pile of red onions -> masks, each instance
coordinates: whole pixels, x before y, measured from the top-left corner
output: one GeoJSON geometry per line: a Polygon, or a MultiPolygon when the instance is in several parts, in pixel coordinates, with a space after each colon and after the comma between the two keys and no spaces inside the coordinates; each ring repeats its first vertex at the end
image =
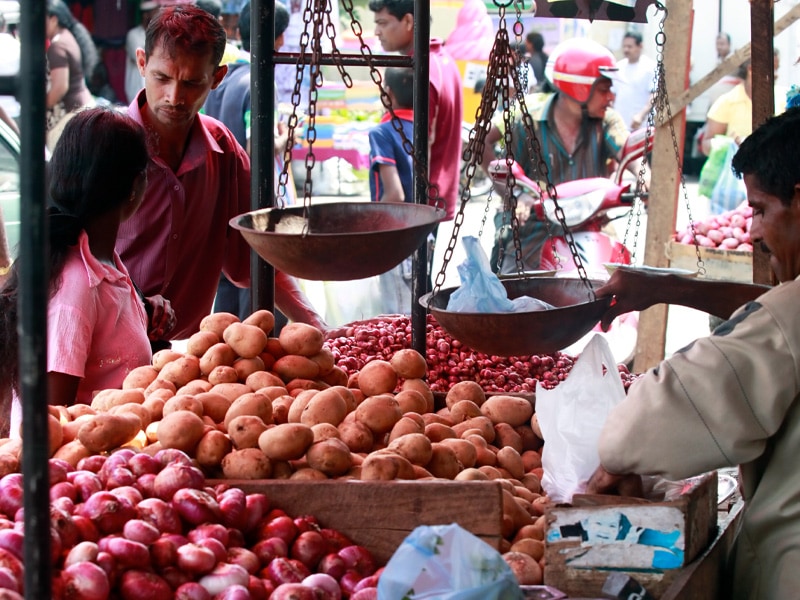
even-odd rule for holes
{"type": "MultiPolygon", "coordinates": [[[[204,476],[187,455],[177,450],[161,450],[153,456],[124,448],[108,456],[97,455],[81,460],[75,468],[63,460],[50,459],[52,588],[54,599],[99,600],[118,598],[125,600],[337,600],[344,598],[363,600],[376,599],[379,572],[368,550],[351,542],[343,533],[322,527],[313,516],[292,517],[271,505],[266,495],[223,485],[208,487],[204,476]]],[[[22,475],[17,473],[0,478],[0,596],[7,599],[24,598],[22,475]]]]}
{"type": "Polygon", "coordinates": [[[733,209],[692,224],[673,236],[676,241],[683,244],[694,244],[696,239],[698,245],[702,247],[717,248],[725,250],[752,251],[752,244],[750,236],[750,231],[752,220],[752,209],[746,201],[733,209]]]}

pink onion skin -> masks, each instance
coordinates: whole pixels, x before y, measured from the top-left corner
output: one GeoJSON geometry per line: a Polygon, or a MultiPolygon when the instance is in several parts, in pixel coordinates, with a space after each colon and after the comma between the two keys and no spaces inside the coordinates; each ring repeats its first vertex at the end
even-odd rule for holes
{"type": "Polygon", "coordinates": [[[22,583],[16,580],[14,575],[11,570],[5,567],[0,567],[0,598],[2,598],[3,591],[7,590],[19,593],[22,587],[22,583]]]}
{"type": "Polygon", "coordinates": [[[126,521],[136,517],[136,509],[125,499],[119,497],[108,491],[101,491],[94,494],[82,504],[76,507],[76,513],[93,520],[102,534],[120,533],[126,521]]]}
{"type": "Polygon", "coordinates": [[[134,486],[141,492],[144,497],[152,497],[155,495],[154,488],[154,483],[157,475],[152,473],[145,473],[137,477],[134,486]]]}
{"type": "Polygon", "coordinates": [[[13,529],[4,529],[0,531],[0,548],[11,552],[14,556],[20,560],[24,560],[24,536],[21,531],[13,529]]]}
{"type": "Polygon", "coordinates": [[[128,466],[134,475],[138,478],[145,474],[150,474],[154,475],[161,471],[164,466],[152,456],[142,452],[136,454],[128,460],[128,466]]]}
{"type": "Polygon", "coordinates": [[[156,497],[166,501],[171,501],[176,492],[183,489],[199,489],[203,487],[205,483],[205,476],[199,469],[188,464],[180,463],[174,463],[166,466],[157,474],[153,484],[153,490],[156,497]]]}
{"type": "Polygon", "coordinates": [[[274,537],[273,538],[263,539],[257,542],[251,547],[251,551],[255,553],[259,560],[262,566],[267,567],[272,560],[279,557],[285,558],[288,557],[288,546],[284,540],[280,538],[274,537]]]}
{"type": "Polygon", "coordinates": [[[141,519],[132,519],[125,524],[123,528],[123,536],[128,539],[149,546],[159,539],[161,534],[155,526],[148,522],[141,519]]]}
{"type": "Polygon", "coordinates": [[[350,600],[378,600],[378,592],[377,588],[369,587],[357,591],[352,595],[350,596],[350,600]]]}
{"type": "Polygon", "coordinates": [[[248,520],[246,494],[239,488],[230,488],[217,494],[217,498],[221,512],[222,522],[226,527],[241,529],[245,528],[248,520]]]}
{"type": "Polygon", "coordinates": [[[353,569],[348,569],[340,579],[339,582],[343,595],[348,598],[355,593],[357,584],[363,579],[363,576],[353,569]]]}
{"type": "Polygon", "coordinates": [[[151,563],[149,550],[144,544],[121,537],[116,536],[105,539],[108,541],[104,550],[113,556],[118,566],[124,569],[144,569],[149,568],[151,563]]]}
{"type": "Polygon", "coordinates": [[[139,503],[136,508],[138,518],[148,522],[155,526],[162,533],[171,533],[180,534],[183,528],[179,515],[171,504],[158,498],[146,498],[139,503]]]}
{"type": "Polygon", "coordinates": [[[71,513],[60,510],[55,505],[51,504],[50,513],[51,527],[56,530],[62,546],[66,548],[74,546],[79,541],[79,532],[72,518],[71,513]]]}
{"type": "Polygon", "coordinates": [[[257,573],[261,567],[261,562],[256,554],[252,551],[243,547],[230,547],[227,549],[225,562],[232,564],[238,564],[247,570],[249,574],[253,575],[257,573]]]}
{"type": "Polygon", "coordinates": [[[269,500],[265,494],[257,493],[252,493],[247,495],[246,500],[246,515],[245,523],[242,529],[246,534],[254,530],[269,511],[269,500]]]}
{"type": "MultiPolygon", "coordinates": [[[[133,486],[137,479],[130,469],[125,466],[118,466],[109,470],[105,475],[104,481],[106,489],[111,490],[119,487],[128,486],[133,486]]],[[[102,474],[100,479],[103,479],[102,474]]]]}
{"type": "Polygon", "coordinates": [[[64,566],[66,567],[83,562],[90,562],[94,563],[97,559],[99,548],[97,543],[89,541],[81,541],[70,549],[67,554],[64,561],[64,566]]]}
{"type": "Polygon", "coordinates": [[[339,556],[343,558],[348,568],[354,569],[363,577],[373,574],[376,570],[376,566],[371,554],[365,547],[357,545],[352,545],[344,548],[338,552],[339,556]]]}
{"type": "Polygon", "coordinates": [[[164,448],[155,453],[154,458],[165,467],[172,464],[177,464],[192,465],[192,460],[188,454],[180,450],[172,448],[164,448]]]}
{"type": "Polygon", "coordinates": [[[78,472],[83,470],[92,472],[96,474],[98,473],[107,459],[107,455],[100,455],[96,454],[80,459],[75,467],[78,472]]]}
{"type": "Polygon", "coordinates": [[[23,478],[21,473],[10,473],[0,479],[0,509],[10,520],[16,520],[16,514],[23,505],[23,478]]]}
{"type": "Polygon", "coordinates": [[[344,574],[347,570],[347,565],[342,557],[335,553],[330,553],[323,557],[317,567],[317,571],[323,573],[330,575],[338,581],[344,574]]]}
{"type": "Polygon", "coordinates": [[[249,582],[249,574],[242,566],[222,563],[216,566],[212,571],[201,578],[199,582],[212,596],[223,592],[228,588],[232,586],[239,585],[246,588],[249,582]]]}
{"type": "Polygon", "coordinates": [[[177,560],[176,565],[181,570],[195,574],[205,574],[211,572],[218,562],[216,556],[212,550],[192,543],[181,545],[177,550],[177,560]]]}
{"type": "Polygon", "coordinates": [[[137,506],[143,499],[143,494],[138,488],[128,485],[130,486],[120,486],[109,490],[113,494],[130,502],[133,507],[137,506]]]}
{"type": "Polygon", "coordinates": [[[275,586],[269,580],[263,579],[255,575],[251,575],[249,578],[248,587],[252,600],[268,600],[269,597],[274,590],[275,586]]]}
{"type": "Polygon", "coordinates": [[[163,578],[153,573],[139,570],[128,570],[123,573],[120,580],[119,589],[122,600],[172,600],[174,594],[173,590],[163,578]]]}
{"type": "Polygon", "coordinates": [[[172,503],[182,520],[190,525],[197,526],[203,523],[210,522],[218,522],[220,517],[220,511],[218,503],[212,495],[205,491],[199,489],[183,488],[175,492],[172,499],[172,503]]]}
{"type": "Polygon", "coordinates": [[[224,546],[229,546],[229,533],[227,527],[220,523],[204,523],[189,531],[187,535],[189,541],[196,543],[202,539],[211,538],[219,540],[224,546]]]}
{"type": "Polygon", "coordinates": [[[68,480],[75,486],[77,493],[76,501],[84,502],[95,493],[104,489],[103,484],[101,480],[96,473],[88,470],[79,470],[68,474],[68,480]]]}
{"type": "Polygon", "coordinates": [[[170,566],[161,570],[160,574],[173,590],[185,584],[193,581],[191,574],[182,570],[176,566],[170,566]]]}
{"type": "Polygon", "coordinates": [[[50,458],[48,462],[48,470],[50,485],[52,486],[56,484],[67,480],[67,474],[74,470],[71,464],[62,459],[50,458]]]}
{"type": "Polygon", "coordinates": [[[74,503],[78,497],[78,492],[75,486],[70,481],[61,481],[51,486],[49,494],[51,502],[52,502],[60,498],[66,498],[74,503]]]}
{"type": "Polygon", "coordinates": [[[306,577],[311,574],[308,568],[302,562],[292,559],[279,557],[272,560],[265,568],[266,576],[277,586],[286,583],[299,583],[306,577]]]}
{"type": "Polygon", "coordinates": [[[300,582],[304,585],[320,591],[317,595],[318,600],[341,600],[342,596],[341,588],[337,580],[329,575],[320,573],[313,573],[300,582]]]}
{"type": "Polygon", "coordinates": [[[305,564],[309,569],[313,571],[323,557],[330,552],[330,546],[318,531],[306,530],[299,534],[292,544],[290,551],[290,556],[299,560],[305,564]]]}
{"type": "Polygon", "coordinates": [[[316,596],[314,590],[299,583],[285,583],[277,586],[271,595],[269,600],[315,600],[316,596]]]}
{"type": "Polygon", "coordinates": [[[252,600],[251,594],[246,586],[236,584],[230,587],[220,593],[213,596],[213,600],[252,600]]]}
{"type": "Polygon", "coordinates": [[[91,562],[82,562],[71,565],[63,570],[61,575],[64,585],[64,597],[76,600],[108,600],[110,592],[110,584],[106,572],[99,566],[91,562]]]}
{"type": "Polygon", "coordinates": [[[212,600],[212,596],[207,592],[203,586],[196,582],[188,582],[178,587],[175,592],[175,600],[212,600]]]}
{"type": "Polygon", "coordinates": [[[199,546],[206,548],[212,551],[217,562],[225,562],[227,558],[227,548],[218,539],[212,538],[204,538],[195,543],[199,546]]]}
{"type": "Polygon", "coordinates": [[[90,519],[81,515],[73,515],[72,519],[78,531],[80,539],[83,541],[90,541],[97,542],[100,538],[100,534],[95,525],[90,519]]]}

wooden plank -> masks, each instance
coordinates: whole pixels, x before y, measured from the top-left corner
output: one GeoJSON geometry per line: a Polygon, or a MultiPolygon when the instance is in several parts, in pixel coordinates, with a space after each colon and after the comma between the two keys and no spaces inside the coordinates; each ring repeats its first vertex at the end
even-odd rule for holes
{"type": "Polygon", "coordinates": [[[216,480],[212,484],[226,484],[240,488],[247,493],[265,493],[273,506],[282,509],[292,516],[307,514],[315,515],[323,526],[340,530],[356,543],[369,549],[380,564],[385,564],[409,533],[418,526],[457,523],[498,550],[502,539],[502,486],[497,481],[448,481],[444,480],[375,482],[353,480],[329,481],[250,480],[216,480]]]}
{"type": "MultiPolygon", "coordinates": [[[[748,43],[738,49],[730,56],[702,78],[673,98],[670,106],[672,116],[676,115],[685,108],[694,100],[716,83],[722,77],[734,71],[751,56],[751,43],[748,43]]],[[[793,7],[774,23],[774,30],[770,38],[780,34],[800,18],[800,4],[793,7]]],[[[757,32],[758,36],[750,36],[754,39],[762,39],[763,31],[755,29],[751,23],[751,30],[757,32]]],[[[760,2],[751,3],[751,11],[755,9],[755,5],[762,3],[760,2]]]]}
{"type": "MultiPolygon", "coordinates": [[[[704,278],[721,281],[730,281],[744,283],[752,283],[753,269],[752,265],[753,257],[751,252],[700,247],[699,251],[705,271],[704,278]]],[[[665,249],[665,253],[669,260],[671,267],[694,271],[698,271],[696,248],[692,245],[679,243],[673,240],[668,243],[665,249]]]]}
{"type": "MultiPolygon", "coordinates": [[[[644,263],[656,267],[667,267],[668,263],[663,250],[675,230],[676,206],[680,182],[679,173],[683,158],[686,110],[673,114],[674,120],[658,127],[655,133],[651,167],[650,197],[648,204],[648,217],[644,263]]],[[[665,43],[663,55],[667,93],[670,98],[684,89],[688,82],[693,15],[692,2],[685,0],[669,3],[669,15],[664,24],[665,43]]],[[[667,306],[658,305],[641,312],[637,332],[637,342],[634,371],[642,372],[663,360],[666,337],[667,306]]]]}

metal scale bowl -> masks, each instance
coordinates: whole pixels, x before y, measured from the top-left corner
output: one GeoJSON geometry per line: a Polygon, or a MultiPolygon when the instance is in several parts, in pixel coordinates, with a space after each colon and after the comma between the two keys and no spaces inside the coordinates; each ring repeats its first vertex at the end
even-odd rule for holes
{"type": "Polygon", "coordinates": [[[230,225],[239,231],[257,254],[277,269],[295,277],[311,280],[341,281],[365,278],[388,271],[416,251],[444,216],[444,211],[431,206],[410,203],[358,202],[338,202],[309,205],[306,210],[303,206],[261,209],[231,218],[230,225]]]}
{"type": "MultiPolygon", "coordinates": [[[[526,295],[551,304],[556,308],[541,311],[501,313],[473,313],[455,312],[446,310],[450,296],[457,288],[449,288],[424,295],[419,302],[428,308],[442,328],[453,337],[477,351],[496,356],[521,356],[553,353],[574,343],[591,330],[599,321],[610,305],[612,298],[598,298],[592,301],[585,281],[578,279],[547,277],[501,279],[510,299],[526,295]]],[[[595,288],[602,284],[598,281],[590,281],[595,288]]]]}

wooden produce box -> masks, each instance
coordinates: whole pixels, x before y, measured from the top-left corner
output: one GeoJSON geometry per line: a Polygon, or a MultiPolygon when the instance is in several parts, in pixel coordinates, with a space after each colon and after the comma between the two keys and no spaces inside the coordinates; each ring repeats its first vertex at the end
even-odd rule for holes
{"type": "MultiPolygon", "coordinates": [[[[752,283],[752,252],[700,247],[699,251],[706,272],[704,276],[707,279],[729,281],[744,283],[752,283]]],[[[685,269],[694,272],[698,271],[697,257],[695,246],[688,244],[681,244],[673,240],[666,244],[665,253],[670,262],[672,268],[685,269]]]]}
{"type": "Polygon", "coordinates": [[[685,568],[706,549],[717,534],[717,473],[713,472],[701,478],[693,488],[676,500],[659,502],[609,496],[574,495],[572,505],[558,505],[547,510],[547,526],[545,538],[545,562],[544,583],[562,590],[571,597],[602,597],[602,586],[611,572],[622,572],[637,580],[654,598],[660,598],[685,568]]]}
{"type": "Polygon", "coordinates": [[[281,508],[293,517],[308,514],[316,516],[322,526],[336,529],[347,535],[353,542],[369,549],[378,563],[384,566],[408,534],[418,526],[456,523],[498,550],[502,539],[502,487],[498,481],[393,481],[381,482],[352,480],[310,481],[268,480],[215,480],[213,484],[222,483],[238,487],[247,493],[265,493],[273,508],[281,508]]]}

